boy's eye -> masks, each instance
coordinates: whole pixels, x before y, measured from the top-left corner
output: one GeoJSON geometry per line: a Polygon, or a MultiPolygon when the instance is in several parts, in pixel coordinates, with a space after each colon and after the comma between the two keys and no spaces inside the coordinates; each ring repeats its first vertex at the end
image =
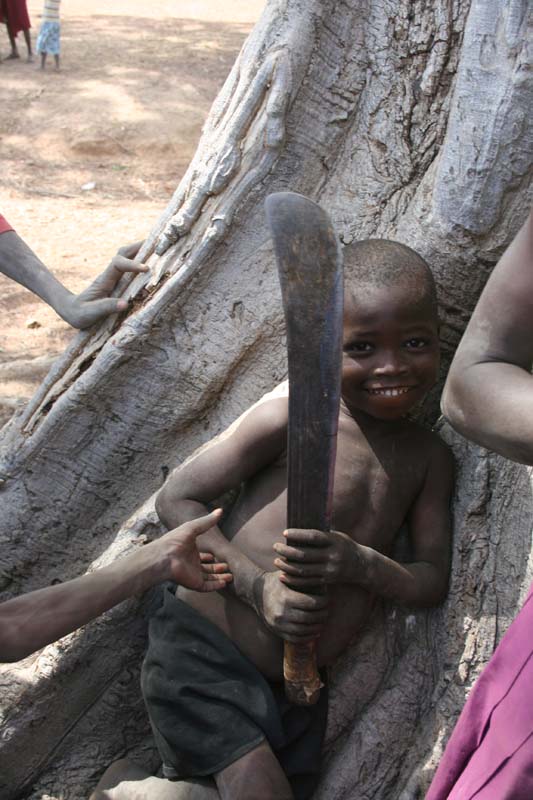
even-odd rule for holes
{"type": "Polygon", "coordinates": [[[418,337],[413,337],[405,342],[405,346],[409,349],[415,350],[424,348],[429,344],[428,340],[424,338],[418,337]]]}
{"type": "Polygon", "coordinates": [[[349,353],[355,353],[360,354],[367,353],[371,352],[374,348],[372,344],[369,342],[360,341],[362,342],[352,342],[345,346],[345,351],[349,353]]]}

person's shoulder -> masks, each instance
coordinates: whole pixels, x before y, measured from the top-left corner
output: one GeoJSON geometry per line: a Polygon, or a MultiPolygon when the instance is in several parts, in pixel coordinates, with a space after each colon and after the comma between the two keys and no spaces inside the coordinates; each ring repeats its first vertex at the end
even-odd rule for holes
{"type": "Polygon", "coordinates": [[[231,427],[241,434],[252,434],[254,438],[286,431],[288,421],[288,392],[283,390],[283,385],[264,395],[241,415],[231,427]]]}
{"type": "Polygon", "coordinates": [[[288,422],[288,396],[266,396],[251,406],[246,413],[250,421],[253,420],[254,424],[261,424],[269,428],[274,428],[285,427],[288,422]]]}

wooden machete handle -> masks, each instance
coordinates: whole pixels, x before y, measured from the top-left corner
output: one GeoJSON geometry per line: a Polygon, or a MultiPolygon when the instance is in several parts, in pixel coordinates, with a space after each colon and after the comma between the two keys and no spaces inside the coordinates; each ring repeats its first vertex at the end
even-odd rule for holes
{"type": "Polygon", "coordinates": [[[284,669],[285,691],[287,697],[290,702],[297,705],[313,705],[318,701],[322,684],[318,671],[316,649],[317,639],[300,644],[285,641],[284,648],[284,669]]]}

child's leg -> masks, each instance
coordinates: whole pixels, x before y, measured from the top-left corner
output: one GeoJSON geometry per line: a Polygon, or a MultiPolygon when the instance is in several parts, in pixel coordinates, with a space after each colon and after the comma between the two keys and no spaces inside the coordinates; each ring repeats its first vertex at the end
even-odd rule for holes
{"type": "Polygon", "coordinates": [[[263,741],[260,745],[215,775],[215,779],[221,800],[295,800],[289,783],[275,755],[267,742],[263,741]]]}
{"type": "Polygon", "coordinates": [[[134,764],[127,759],[121,759],[110,766],[103,775],[89,800],[220,800],[219,793],[211,779],[200,779],[192,781],[185,781],[173,782],[152,776],[142,768],[134,764]]]}
{"type": "Polygon", "coordinates": [[[60,59],[59,55],[54,55],[55,68],[57,72],[60,68],[60,59]]]}
{"type": "Polygon", "coordinates": [[[41,55],[41,63],[40,67],[43,71],[45,68],[45,66],[47,54],[46,52],[42,52],[41,55]]]}
{"type": "Polygon", "coordinates": [[[33,62],[33,56],[31,44],[31,38],[30,29],[23,31],[27,49],[27,62],[33,62]]]}

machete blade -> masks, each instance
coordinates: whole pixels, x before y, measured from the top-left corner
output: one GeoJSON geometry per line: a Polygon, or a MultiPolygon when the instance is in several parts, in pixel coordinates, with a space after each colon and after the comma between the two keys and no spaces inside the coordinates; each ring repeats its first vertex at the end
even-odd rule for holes
{"type": "Polygon", "coordinates": [[[277,260],[286,322],[289,382],[288,481],[288,527],[329,529],[331,524],[331,504],[341,386],[343,296],[342,257],[337,237],[327,214],[318,204],[301,195],[289,191],[269,195],[265,203],[277,260]]]}
{"type": "MultiPolygon", "coordinates": [[[[329,532],[331,526],[333,483],[341,389],[343,294],[342,258],[337,237],[327,214],[320,206],[302,195],[290,192],[268,195],[265,204],[274,244],[283,300],[287,337],[289,390],[287,527],[292,528],[311,528],[329,532]]],[[[286,693],[291,702],[300,705],[310,705],[317,702],[321,685],[316,663],[316,640],[301,645],[285,642],[284,670],[286,693]]],[[[321,593],[321,586],[306,591],[321,593]]]]}

